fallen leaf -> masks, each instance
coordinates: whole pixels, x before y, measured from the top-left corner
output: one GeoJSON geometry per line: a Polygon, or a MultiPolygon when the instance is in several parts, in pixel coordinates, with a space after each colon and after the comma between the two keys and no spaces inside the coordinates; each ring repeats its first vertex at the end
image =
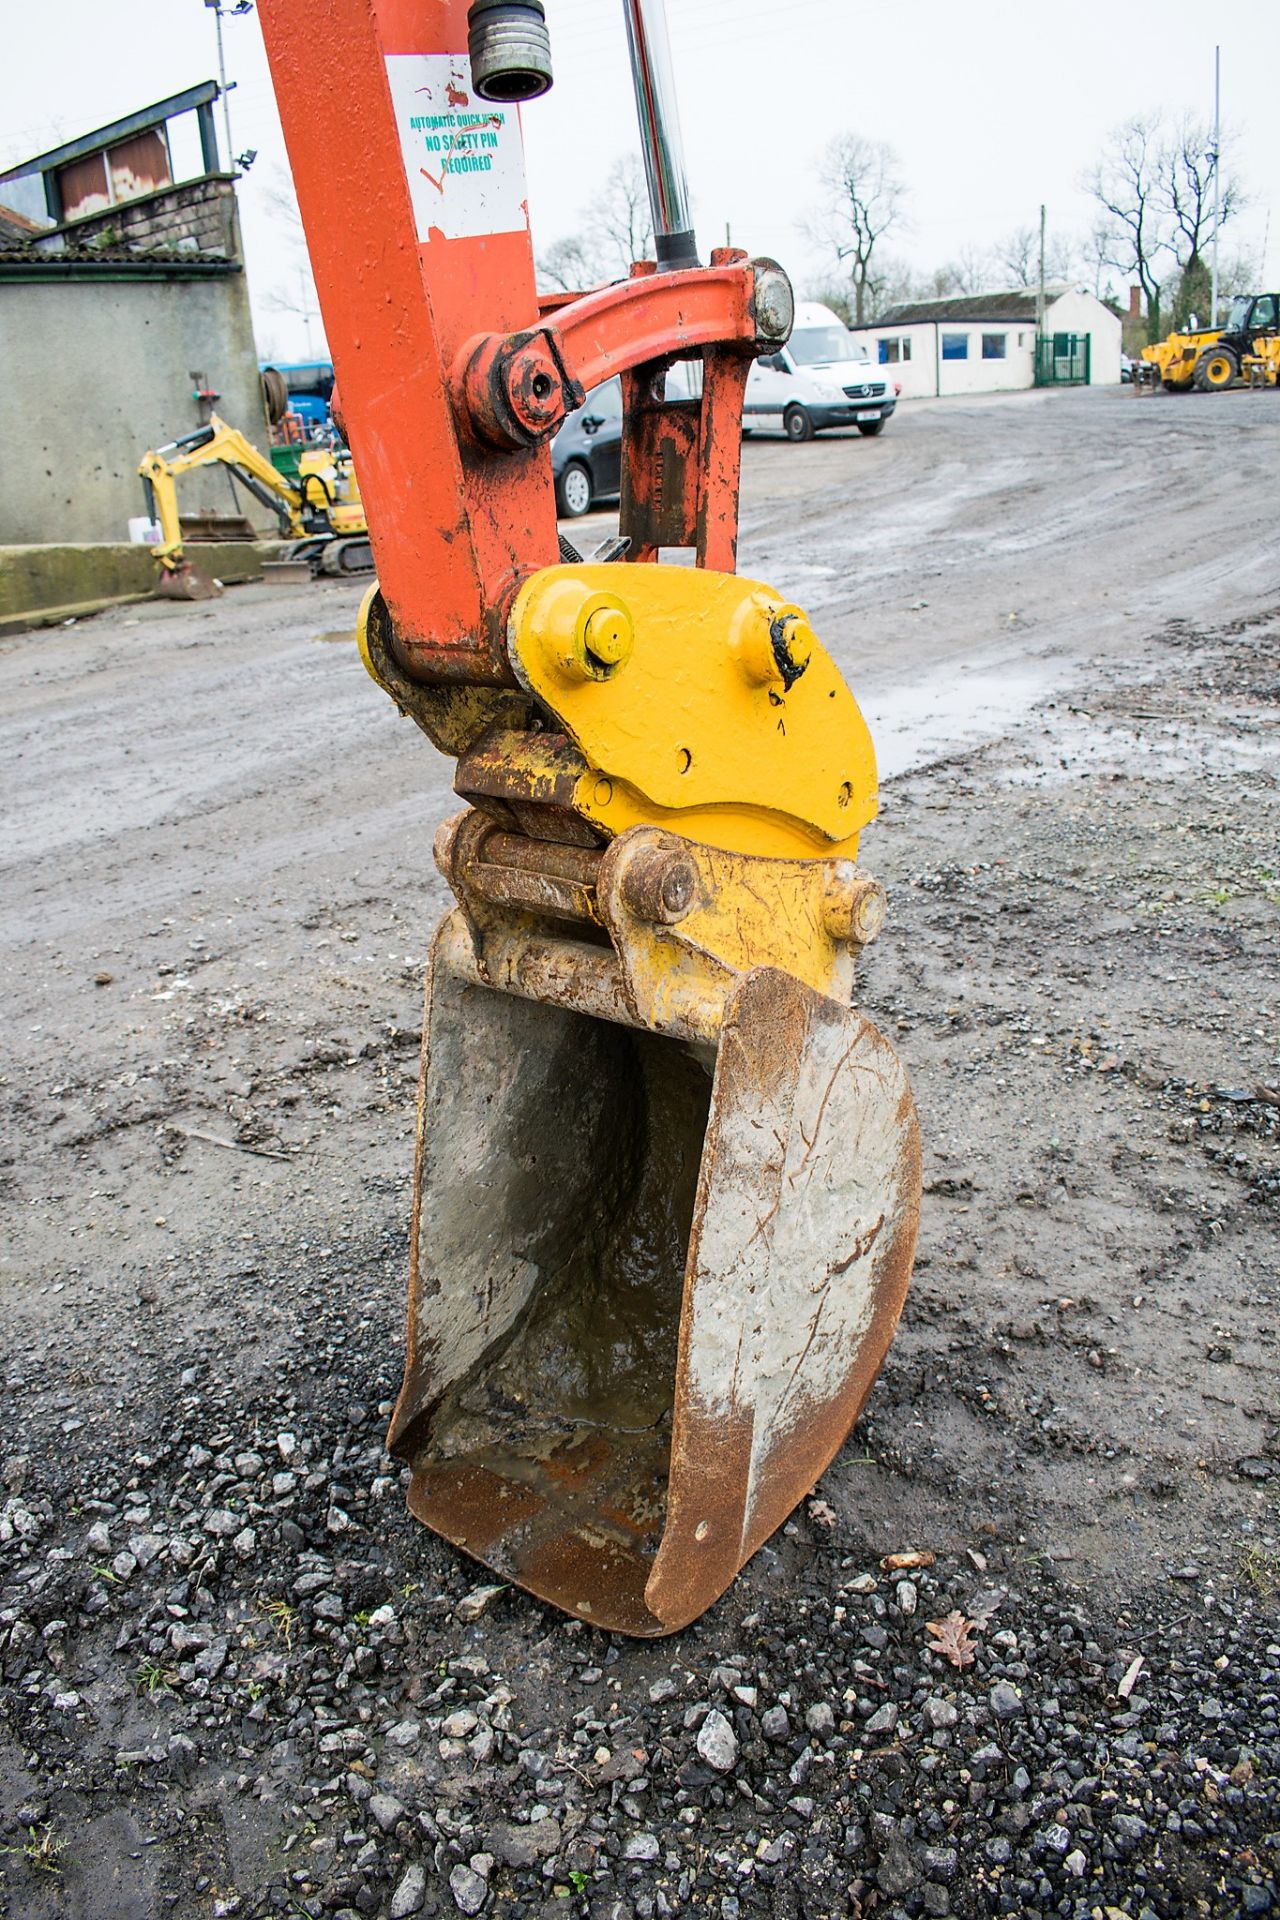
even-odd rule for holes
{"type": "Polygon", "coordinates": [[[975,1629],[979,1631],[984,1629],[1007,1596],[1005,1589],[999,1587],[983,1588],[971,1595],[967,1603],[969,1616],[975,1629]]]}
{"type": "Polygon", "coordinates": [[[1144,1665],[1144,1658],[1141,1654],[1134,1658],[1117,1687],[1117,1693],[1119,1698],[1127,1700],[1132,1693],[1135,1685],[1144,1665]]]}
{"type": "Polygon", "coordinates": [[[880,1563],[882,1570],[888,1572],[931,1567],[935,1561],[935,1555],[929,1550],[908,1550],[890,1554],[882,1558],[880,1563]]]}
{"type": "Polygon", "coordinates": [[[808,1503],[807,1511],[812,1521],[828,1529],[834,1529],[838,1522],[838,1516],[828,1503],[818,1498],[813,1498],[808,1503]]]}
{"type": "Polygon", "coordinates": [[[954,1608],[941,1622],[926,1622],[927,1632],[936,1637],[932,1651],[943,1654],[958,1670],[975,1663],[975,1652],[970,1638],[975,1624],[954,1608]]]}

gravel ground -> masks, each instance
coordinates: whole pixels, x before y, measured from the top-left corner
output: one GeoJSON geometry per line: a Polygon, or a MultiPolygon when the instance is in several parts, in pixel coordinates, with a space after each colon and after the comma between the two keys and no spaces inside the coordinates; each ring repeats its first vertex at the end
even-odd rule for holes
{"type": "Polygon", "coordinates": [[[1118,428],[1159,441],[1182,514],[1211,419],[1226,438],[1200,491],[1208,531],[1256,495],[1254,465],[1280,438],[1252,395],[1202,407],[1064,396],[1065,405],[921,411],[880,442],[749,449],[747,566],[785,586],[786,542],[845,555],[822,622],[884,735],[906,742],[864,854],[891,889],[890,927],[865,961],[864,1000],[911,1066],[928,1150],[921,1252],[903,1326],[865,1417],[817,1490],[704,1620],[666,1643],[604,1637],[503,1588],[409,1520],[382,1438],[398,1376],[421,959],[442,899],[428,847],[448,791],[429,753],[364,685],[349,645],[312,643],[350,626],[350,591],[233,595],[213,609],[139,609],[0,651],[0,730],[8,768],[2,950],[13,1035],[2,1081],[6,1425],[0,1470],[0,1912],[15,1919],[488,1913],[621,1920],[673,1915],[1228,1915],[1280,1911],[1280,1402],[1275,1371],[1280,1040],[1276,1032],[1278,612],[1255,550],[1230,571],[1142,546],[1143,491],[1115,484],[1080,592],[1057,618],[1081,516],[1066,484],[1110,459],[1118,428]],[[905,511],[938,466],[967,474],[921,550],[875,548],[885,579],[867,586],[841,501],[874,476],[905,511]],[[964,607],[1003,608],[981,633],[993,666],[960,674],[964,607]],[[1038,446],[1048,477],[1021,497],[1006,476],[1038,446]]]}

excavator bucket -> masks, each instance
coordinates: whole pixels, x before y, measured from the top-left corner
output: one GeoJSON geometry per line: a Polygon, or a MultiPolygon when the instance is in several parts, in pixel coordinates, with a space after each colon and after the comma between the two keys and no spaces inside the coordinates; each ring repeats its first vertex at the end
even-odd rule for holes
{"type": "Polygon", "coordinates": [[[198,602],[221,596],[223,589],[220,583],[206,576],[187,561],[176,567],[161,567],[155,583],[155,593],[159,597],[182,602],[198,602]]]}
{"type": "Polygon", "coordinates": [[[920,1136],[905,1073],[891,1046],[860,1014],[771,966],[752,968],[730,990],[716,1047],[634,1028],[605,987],[561,966],[554,1005],[483,984],[464,922],[453,913],[438,933],[428,980],[412,1242],[407,1366],[390,1442],[413,1467],[409,1506],[424,1522],[508,1580],[599,1627],[645,1637],[674,1632],[704,1611],[822,1474],[858,1417],[894,1332],[910,1276],[920,1196],[920,1136]]]}

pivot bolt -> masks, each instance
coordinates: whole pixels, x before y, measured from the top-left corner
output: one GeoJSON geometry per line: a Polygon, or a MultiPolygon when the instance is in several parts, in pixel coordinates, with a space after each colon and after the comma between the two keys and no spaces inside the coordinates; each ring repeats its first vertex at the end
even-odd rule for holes
{"type": "Polygon", "coordinates": [[[806,614],[796,605],[771,601],[764,593],[755,593],[740,606],[731,623],[729,644],[741,672],[752,685],[789,690],[808,668],[816,640],[806,614]]]}
{"type": "Polygon", "coordinates": [[[787,690],[804,673],[809,664],[816,639],[806,616],[796,609],[783,609],[770,624],[770,640],[775,663],[787,690]]]}
{"type": "Polygon", "coordinates": [[[563,578],[547,586],[539,598],[537,633],[544,655],[558,677],[567,682],[607,681],[620,671],[630,657],[636,639],[632,615],[619,597],[611,592],[593,591],[566,569],[563,578]]]}
{"type": "Polygon", "coordinates": [[[698,892],[696,867],[689,856],[657,846],[648,846],[640,849],[626,865],[621,878],[621,895],[625,904],[637,917],[657,925],[674,925],[684,918],[694,906],[698,892]]]}
{"type": "Polygon", "coordinates": [[[831,875],[824,897],[823,910],[824,923],[831,938],[842,941],[851,941],[860,946],[868,945],[882,930],[888,901],[883,886],[876,880],[858,875],[848,880],[837,871],[831,875]]]}
{"type": "Polygon", "coordinates": [[[795,311],[794,293],[785,271],[775,262],[765,257],[752,262],[754,281],[754,306],[757,340],[765,346],[772,347],[786,340],[791,333],[795,311]]]}
{"type": "Polygon", "coordinates": [[[616,668],[630,655],[634,641],[634,630],[628,612],[620,605],[598,606],[586,616],[582,629],[582,639],[586,654],[606,668],[616,668]]]}
{"type": "Polygon", "coordinates": [[[559,370],[543,338],[535,336],[519,346],[506,362],[500,374],[505,386],[505,397],[519,425],[533,440],[544,437],[558,426],[565,416],[566,398],[559,370]]]}

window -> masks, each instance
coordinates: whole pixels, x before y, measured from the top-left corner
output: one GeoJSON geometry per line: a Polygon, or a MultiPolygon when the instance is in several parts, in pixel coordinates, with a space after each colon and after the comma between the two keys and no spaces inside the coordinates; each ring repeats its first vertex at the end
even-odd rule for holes
{"type": "Polygon", "coordinates": [[[589,393],[584,404],[584,413],[599,417],[601,421],[621,421],[622,411],[620,381],[615,378],[604,383],[589,393]]]}
{"type": "Polygon", "coordinates": [[[171,183],[172,174],[165,130],[162,126],[146,130],[105,150],[71,162],[57,170],[58,189],[65,219],[80,218],[155,191],[171,183]]]}
{"type": "Polygon", "coordinates": [[[881,338],[878,344],[878,358],[880,364],[897,364],[900,357],[900,343],[898,339],[881,338]]]}
{"type": "Polygon", "coordinates": [[[987,360],[1003,360],[1006,356],[1006,346],[1007,336],[1003,333],[983,333],[982,338],[982,359],[987,360]]]}
{"type": "Polygon", "coordinates": [[[968,360],[969,336],[965,333],[943,333],[941,343],[942,359],[947,360],[968,360]]]}
{"type": "Polygon", "coordinates": [[[316,394],[326,399],[331,396],[335,382],[332,363],[295,363],[278,366],[277,370],[283,374],[288,392],[292,394],[316,394]]]}
{"type": "Polygon", "coordinates": [[[828,326],[801,328],[792,333],[789,343],[790,352],[797,365],[806,366],[837,363],[865,358],[865,352],[843,325],[833,324],[828,326]]]}
{"type": "Polygon", "coordinates": [[[910,337],[903,337],[902,342],[902,361],[910,361],[912,356],[912,342],[910,337]]]}

